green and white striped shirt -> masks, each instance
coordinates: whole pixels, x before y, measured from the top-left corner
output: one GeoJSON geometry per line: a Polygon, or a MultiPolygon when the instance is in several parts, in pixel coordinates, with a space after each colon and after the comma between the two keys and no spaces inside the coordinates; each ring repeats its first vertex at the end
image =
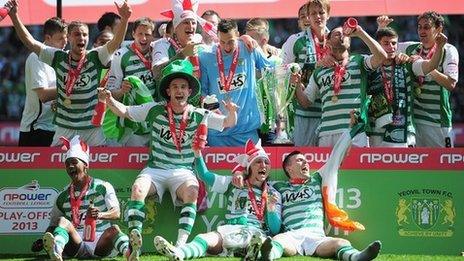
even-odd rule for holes
{"type": "MultiPolygon", "coordinates": [[[[416,97],[415,96],[413,114],[414,112],[414,122],[437,127],[452,127],[452,113],[450,101],[450,91],[443,87],[433,80],[431,76],[426,75],[421,90],[421,94],[416,97]]],[[[458,78],[458,69],[459,55],[455,47],[449,44],[446,44],[444,54],[437,70],[452,78],[457,82],[458,78]]],[[[399,44],[399,50],[405,50],[405,53],[409,55],[419,55],[422,45],[419,43],[407,42],[399,44]]]]}
{"type": "MultiPolygon", "coordinates": [[[[107,86],[108,90],[115,90],[120,89],[123,79],[128,76],[132,75],[136,76],[141,79],[150,91],[152,96],[157,100],[158,98],[158,94],[156,94],[156,85],[155,80],[152,74],[151,69],[147,69],[142,61],[133,51],[130,46],[121,47],[114,55],[111,65],[107,86]]],[[[150,53],[146,58],[151,59],[150,53]]]]}
{"type": "MultiPolygon", "coordinates": [[[[95,208],[98,208],[100,212],[105,212],[113,208],[119,209],[119,202],[116,196],[115,190],[111,184],[102,180],[93,177],[90,185],[86,193],[82,199],[82,203],[79,209],[79,214],[80,222],[77,228],[78,231],[82,231],[84,227],[85,217],[87,209],[89,208],[90,202],[92,200],[95,208]]],[[[54,208],[52,209],[51,216],[52,221],[57,219],[58,217],[62,216],[72,222],[69,189],[69,184],[58,196],[55,202],[54,208]]],[[[111,221],[98,219],[96,222],[96,231],[103,231],[111,226],[111,221]]],[[[75,191],[75,197],[79,196],[80,191],[75,191]]]]}
{"type": "MultiPolygon", "coordinates": [[[[65,128],[77,130],[95,128],[90,122],[94,112],[94,108],[98,101],[97,94],[97,88],[99,88],[101,71],[108,67],[106,66],[110,61],[111,57],[106,46],[99,47],[91,50],[86,53],[86,61],[75,83],[71,94],[69,98],[66,94],[66,84],[69,68],[69,53],[59,49],[44,46],[41,51],[39,58],[43,62],[48,64],[55,69],[57,89],[57,110],[55,114],[54,123],[58,126],[65,128]],[[67,107],[63,102],[68,98],[71,100],[71,104],[67,107]]],[[[78,61],[71,60],[72,68],[76,68],[78,61]]]]}
{"type": "MultiPolygon", "coordinates": [[[[168,169],[176,169],[180,168],[192,170],[192,164],[194,160],[194,155],[192,149],[192,142],[197,128],[204,117],[207,117],[207,127],[222,132],[225,116],[214,113],[204,109],[196,108],[191,105],[188,106],[189,114],[187,126],[181,144],[181,152],[178,151],[172,137],[172,134],[170,130],[168,116],[165,103],[157,103],[153,102],[137,106],[128,106],[128,112],[131,119],[137,122],[148,122],[151,127],[150,153],[148,162],[148,166],[153,168],[168,169]]],[[[182,114],[174,114],[174,120],[176,124],[176,131],[179,131],[180,122],[182,118],[182,114]]]]}
{"type": "Polygon", "coordinates": [[[359,110],[362,103],[366,98],[367,78],[367,71],[371,70],[370,57],[361,55],[351,55],[348,62],[346,71],[342,81],[340,91],[337,96],[338,100],[335,102],[331,101],[334,94],[333,88],[334,68],[330,67],[317,68],[311,77],[308,85],[304,91],[310,101],[314,103],[316,99],[321,98],[322,102],[322,113],[319,137],[328,135],[339,134],[349,127],[350,117],[350,111],[354,109],[359,110]]]}
{"type": "MultiPolygon", "coordinates": [[[[305,86],[308,82],[310,77],[314,70],[317,59],[313,37],[310,30],[291,35],[283,45],[282,48],[282,53],[283,64],[298,63],[302,69],[302,76],[305,86]]],[[[309,108],[304,108],[295,101],[295,114],[301,117],[310,118],[321,118],[321,100],[317,98],[309,108]]]]}

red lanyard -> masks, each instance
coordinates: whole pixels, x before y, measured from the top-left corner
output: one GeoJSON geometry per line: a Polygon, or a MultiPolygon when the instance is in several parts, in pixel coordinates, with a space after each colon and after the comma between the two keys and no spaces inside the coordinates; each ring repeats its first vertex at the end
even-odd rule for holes
{"type": "Polygon", "coordinates": [[[298,178],[292,178],[289,180],[290,184],[295,185],[300,185],[305,183],[308,179],[298,178]]]}
{"type": "Polygon", "coordinates": [[[320,46],[319,41],[319,40],[314,32],[312,31],[313,38],[313,42],[316,50],[316,53],[317,61],[319,61],[327,54],[329,49],[328,48],[326,45],[326,37],[327,36],[323,35],[323,41],[322,46],[320,46]]]}
{"type": "Polygon", "coordinates": [[[68,54],[68,58],[69,70],[67,75],[66,90],[66,95],[69,96],[71,95],[74,85],[85,63],[86,59],[85,53],[82,57],[81,57],[75,69],[72,68],[71,61],[71,53],[68,54]]]}
{"type": "Polygon", "coordinates": [[[229,92],[232,80],[234,76],[237,66],[238,62],[239,50],[238,45],[234,51],[232,61],[227,79],[225,78],[224,63],[221,48],[218,46],[216,50],[216,54],[218,65],[219,74],[221,87],[222,87],[225,92],[229,92]]]}
{"type": "Polygon", "coordinates": [[[69,187],[69,192],[71,208],[71,213],[72,223],[75,228],[76,228],[80,225],[79,211],[82,204],[82,199],[84,195],[85,195],[88,189],[91,179],[92,178],[87,178],[85,183],[84,186],[80,192],[79,196],[76,199],[75,194],[74,184],[72,182],[69,187]]]}
{"type": "Polygon", "coordinates": [[[341,65],[340,64],[336,64],[334,70],[334,81],[333,88],[334,96],[338,95],[341,89],[341,83],[343,79],[343,77],[346,71],[346,66],[348,63],[348,59],[344,59],[341,65]]]}
{"type": "MultiPolygon", "coordinates": [[[[424,49],[424,46],[422,45],[418,55],[421,57],[426,59],[429,60],[435,52],[436,50],[436,44],[434,44],[434,45],[429,51],[425,57],[424,56],[425,54],[423,53],[424,49]]],[[[420,86],[422,86],[424,82],[425,78],[424,76],[418,76],[418,82],[420,86]]]]}
{"type": "Polygon", "coordinates": [[[179,128],[179,132],[177,132],[171,103],[169,101],[166,106],[166,107],[168,114],[169,127],[173,141],[178,151],[181,152],[182,147],[181,143],[187,126],[188,115],[189,111],[187,106],[184,110],[179,128]]]}
{"type": "Polygon", "coordinates": [[[101,81],[100,82],[100,86],[101,88],[105,88],[107,82],[109,77],[109,68],[105,73],[105,74],[101,81]]]}
{"type": "Polygon", "coordinates": [[[388,78],[385,71],[385,67],[382,65],[381,67],[382,77],[384,88],[384,92],[386,96],[387,100],[389,104],[392,104],[393,100],[393,84],[392,79],[394,79],[394,77],[395,63],[393,62],[391,66],[391,76],[389,80],[388,78]]]}
{"type": "Polygon", "coordinates": [[[136,54],[141,61],[142,61],[146,68],[147,69],[151,72],[151,70],[152,64],[150,60],[146,59],[146,58],[140,51],[136,45],[136,44],[134,41],[131,45],[131,47],[132,51],[136,54]]]}
{"type": "Polygon", "coordinates": [[[180,51],[181,47],[180,49],[180,44],[177,43],[173,38],[169,38],[168,40],[170,43],[174,48],[176,52],[176,53],[180,51]]]}
{"type": "Polygon", "coordinates": [[[268,194],[267,191],[267,183],[265,182],[263,183],[262,190],[262,194],[260,202],[257,202],[255,194],[253,190],[253,187],[249,179],[247,180],[248,194],[249,198],[251,202],[251,205],[255,213],[258,220],[262,221],[264,217],[264,213],[265,211],[268,194]]]}

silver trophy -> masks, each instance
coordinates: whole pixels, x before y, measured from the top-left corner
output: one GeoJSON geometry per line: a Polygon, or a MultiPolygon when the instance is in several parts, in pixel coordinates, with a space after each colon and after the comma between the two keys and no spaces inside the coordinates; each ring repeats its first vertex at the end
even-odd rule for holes
{"type": "Polygon", "coordinates": [[[276,125],[275,132],[276,136],[272,143],[277,144],[291,144],[292,142],[288,134],[287,125],[289,117],[288,106],[292,103],[295,91],[295,87],[290,84],[290,80],[291,74],[300,71],[300,66],[295,63],[284,65],[276,66],[273,72],[273,83],[269,85],[270,87],[270,96],[274,99],[273,103],[275,115],[276,125]]]}

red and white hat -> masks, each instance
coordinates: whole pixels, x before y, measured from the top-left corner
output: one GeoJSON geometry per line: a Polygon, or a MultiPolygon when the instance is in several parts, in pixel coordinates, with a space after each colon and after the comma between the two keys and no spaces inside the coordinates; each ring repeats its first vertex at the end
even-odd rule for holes
{"type": "Polygon", "coordinates": [[[81,160],[88,166],[89,166],[89,147],[84,141],[80,140],[80,136],[76,135],[70,141],[66,138],[62,136],[60,139],[61,140],[63,144],[62,149],[67,151],[65,156],[65,160],[66,160],[73,157],[77,158],[81,160]]]}
{"type": "Polygon", "coordinates": [[[238,163],[240,167],[246,168],[247,172],[248,172],[250,165],[256,160],[262,158],[269,160],[269,156],[268,155],[264,150],[261,145],[261,140],[259,140],[256,146],[250,138],[246,143],[245,148],[245,153],[239,155],[234,158],[234,162],[238,163]]]}
{"type": "Polygon", "coordinates": [[[218,38],[217,37],[217,28],[211,23],[200,17],[197,13],[198,8],[199,0],[171,0],[172,5],[172,9],[160,13],[162,15],[173,20],[173,28],[175,29],[180,23],[186,19],[193,19],[199,22],[200,26],[202,27],[204,31],[214,39],[218,38]]]}

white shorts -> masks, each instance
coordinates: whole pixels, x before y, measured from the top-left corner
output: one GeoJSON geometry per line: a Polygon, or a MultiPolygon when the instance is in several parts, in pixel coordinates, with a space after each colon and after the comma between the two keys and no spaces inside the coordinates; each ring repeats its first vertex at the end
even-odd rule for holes
{"type": "Polygon", "coordinates": [[[89,146],[102,146],[106,145],[106,139],[104,135],[101,127],[96,128],[79,130],[69,129],[58,126],[57,125],[56,129],[51,146],[52,147],[58,146],[62,146],[62,143],[59,137],[63,136],[70,140],[76,135],[79,135],[81,140],[85,141],[89,146]]]}
{"type": "Polygon", "coordinates": [[[295,116],[295,127],[293,131],[293,139],[295,146],[317,146],[318,141],[319,127],[321,120],[320,118],[307,118],[299,116],[295,116]]]}
{"type": "MultiPolygon", "coordinates": [[[[100,239],[100,238],[104,232],[96,232],[95,239],[93,242],[82,241],[78,250],[75,256],[73,257],[83,259],[98,258],[102,258],[99,256],[95,255],[95,251],[97,244],[100,239]]],[[[118,251],[113,248],[111,253],[107,256],[105,257],[111,258],[115,257],[119,254],[118,251]]],[[[83,231],[78,231],[78,235],[79,234],[82,239],[83,237],[83,231]]]]}
{"type": "Polygon", "coordinates": [[[315,252],[318,246],[322,243],[329,240],[333,239],[332,237],[328,237],[324,235],[321,235],[312,233],[310,229],[306,228],[300,228],[302,229],[293,230],[285,232],[279,235],[279,236],[283,237],[286,242],[296,247],[298,253],[303,256],[312,256],[315,252]]]}
{"type": "Polygon", "coordinates": [[[266,236],[262,230],[257,228],[244,225],[223,225],[217,227],[217,232],[222,236],[222,241],[223,253],[220,254],[228,256],[228,252],[234,252],[234,250],[245,249],[249,244],[251,239],[254,234],[259,234],[262,238],[264,240],[266,236]]]}
{"type": "MultiPolygon", "coordinates": [[[[341,133],[336,133],[338,134],[333,134],[321,136],[319,138],[319,147],[333,147],[341,136],[343,134],[341,133]]],[[[357,147],[369,147],[369,141],[367,136],[365,132],[364,132],[357,134],[352,140],[352,146],[357,147]]]]}
{"type": "Polygon", "coordinates": [[[417,147],[454,147],[454,135],[453,131],[451,127],[437,127],[424,124],[416,123],[415,130],[416,128],[416,137],[417,147]]]}
{"type": "Polygon", "coordinates": [[[155,198],[156,201],[160,202],[166,189],[170,192],[173,204],[176,206],[181,206],[183,202],[178,198],[176,192],[179,187],[186,182],[190,181],[198,187],[198,181],[196,177],[192,171],[187,169],[172,169],[168,170],[155,168],[145,167],[137,177],[147,177],[151,179],[152,183],[155,187],[157,194],[155,198]]]}

